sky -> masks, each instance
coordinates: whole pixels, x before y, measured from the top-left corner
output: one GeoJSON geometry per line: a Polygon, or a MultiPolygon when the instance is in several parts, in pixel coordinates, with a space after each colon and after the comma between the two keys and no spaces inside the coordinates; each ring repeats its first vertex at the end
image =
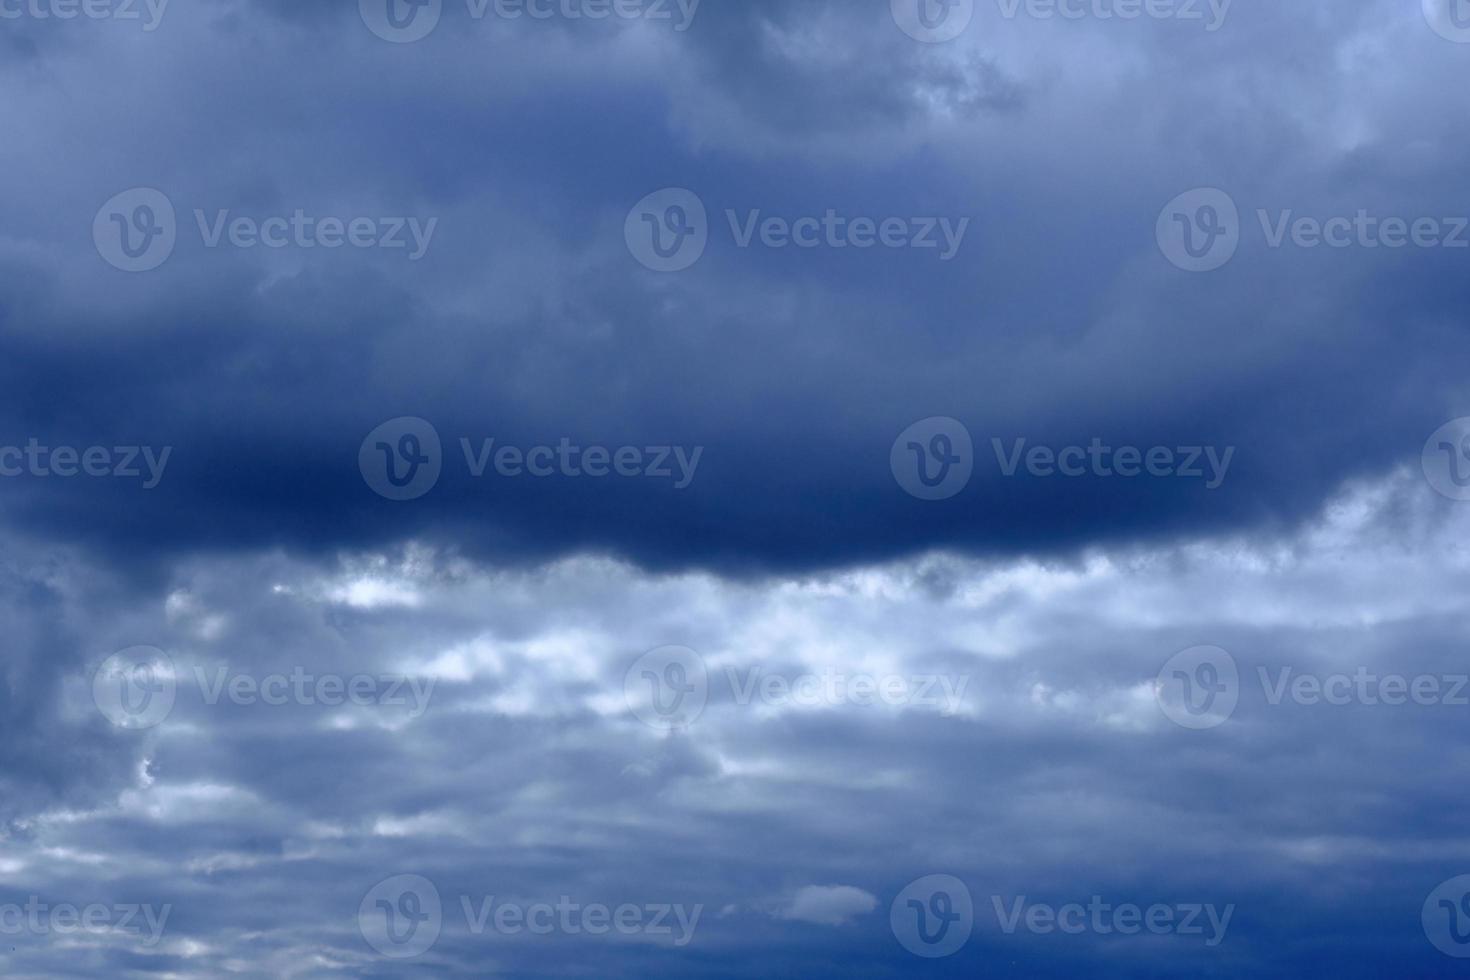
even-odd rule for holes
{"type": "Polygon", "coordinates": [[[1470,564],[1470,233],[1466,0],[341,0],[0,0],[0,628],[0,973],[19,978],[631,977],[1459,977],[1470,971],[1470,840],[1464,832],[1470,564]]]}

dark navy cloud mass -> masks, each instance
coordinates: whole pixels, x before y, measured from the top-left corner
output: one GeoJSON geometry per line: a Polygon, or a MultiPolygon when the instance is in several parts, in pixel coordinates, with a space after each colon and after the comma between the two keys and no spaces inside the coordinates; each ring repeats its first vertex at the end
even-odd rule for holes
{"type": "Polygon", "coordinates": [[[1470,850],[1463,831],[1465,564],[1470,416],[1465,108],[1470,22],[1451,0],[1209,4],[999,0],[778,0],[479,2],[122,1],[0,0],[0,344],[0,971],[14,977],[896,977],[1457,976],[1470,942],[1470,850]]]}

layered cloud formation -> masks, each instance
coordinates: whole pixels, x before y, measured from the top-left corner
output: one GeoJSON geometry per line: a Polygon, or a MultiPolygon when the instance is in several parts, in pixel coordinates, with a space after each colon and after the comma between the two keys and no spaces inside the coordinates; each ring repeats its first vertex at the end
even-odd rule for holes
{"type": "Polygon", "coordinates": [[[183,564],[162,601],[144,591],[109,609],[86,562],[52,562],[49,580],[13,584],[47,600],[10,616],[15,625],[71,619],[75,646],[107,652],[146,637],[168,658],[176,681],[169,711],[138,731],[116,728],[93,700],[92,672],[49,661],[40,641],[11,668],[13,698],[54,684],[46,713],[14,725],[32,744],[9,778],[5,894],[172,909],[156,946],[142,936],[23,936],[4,957],[14,975],[335,976],[577,972],[592,959],[606,975],[743,976],[754,948],[772,973],[907,975],[918,963],[893,940],[888,907],[911,880],[941,872],[964,882],[974,896],[975,934],[936,974],[961,976],[988,969],[1052,976],[1085,968],[1126,975],[1290,975],[1315,969],[1366,977],[1407,965],[1433,976],[1445,960],[1426,942],[1417,917],[1426,895],[1468,860],[1456,812],[1456,737],[1463,724],[1464,532],[1467,518],[1407,475],[1342,496],[1299,534],[1267,544],[1237,537],[1184,540],[1167,548],[1091,552],[1065,564],[935,557],[813,577],[739,584],[702,574],[657,577],[590,557],[512,573],[425,551],[319,566],[276,555],[183,564]],[[1107,904],[1231,907],[1222,942],[1187,933],[1137,939],[1002,929],[1016,902],[1086,905],[1095,896],[1107,904]],[[369,949],[358,927],[358,902],[381,882],[403,874],[431,881],[442,902],[442,929],[432,946],[406,965],[369,949]],[[1207,644],[1227,650],[1239,669],[1238,706],[1203,731],[1176,724],[1155,689],[1176,652],[1207,644]],[[558,925],[546,935],[493,926],[497,907],[561,903],[680,907],[693,928],[604,940],[558,925]],[[670,729],[644,711],[637,668],[648,649],[684,646],[709,682],[703,707],[670,729]],[[1366,675],[1381,695],[1387,677],[1435,678],[1436,698],[1337,702],[1272,691],[1302,676],[1366,675]]]}
{"type": "Polygon", "coordinates": [[[0,504],[0,614],[6,626],[0,816],[0,967],[7,976],[1138,976],[1453,975],[1458,875],[1470,871],[1456,772],[1465,715],[1465,428],[1436,429],[1467,411],[1464,84],[1470,32],[1444,3],[1155,3],[905,3],[879,0],[362,4],[265,0],[94,4],[66,19],[61,0],[0,0],[0,156],[11,192],[0,196],[0,504]]]}

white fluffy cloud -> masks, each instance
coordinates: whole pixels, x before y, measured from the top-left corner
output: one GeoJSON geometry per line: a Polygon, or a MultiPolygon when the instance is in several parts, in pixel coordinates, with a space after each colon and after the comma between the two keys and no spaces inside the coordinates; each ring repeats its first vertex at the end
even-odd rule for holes
{"type": "MultiPolygon", "coordinates": [[[[1396,806],[1426,805],[1437,791],[1402,778],[1418,757],[1420,730],[1455,731],[1460,711],[1450,706],[1272,704],[1252,688],[1255,668],[1450,674],[1463,662],[1455,643],[1470,563],[1460,544],[1470,511],[1448,505],[1407,474],[1345,492],[1302,534],[1273,544],[1221,539],[1090,555],[1073,563],[981,562],[945,555],[812,577],[734,583],[702,575],[655,576],[590,557],[525,571],[493,570],[420,550],[312,567],[277,556],[196,559],[135,600],[127,639],[149,641],[172,657],[180,683],[171,713],[146,732],[116,730],[94,707],[86,669],[64,667],[57,711],[70,730],[137,761],[116,791],[62,806],[42,794],[18,797],[2,875],[12,893],[173,904],[169,943],[137,954],[168,957],[174,976],[209,976],[234,967],[251,976],[305,956],[322,977],[371,962],[350,925],[357,896],[393,873],[425,874],[446,894],[759,908],[780,893],[774,917],[707,916],[688,950],[720,950],[751,930],[787,932],[798,964],[811,926],[857,925],[864,955],[888,955],[887,922],[871,913],[911,880],[940,868],[1003,896],[1100,891],[1224,892],[1262,916],[1278,909],[1267,883],[1334,888],[1377,902],[1363,880],[1408,843],[1389,815],[1354,804],[1366,794],[1411,794],[1396,806]],[[1215,731],[1189,731],[1170,723],[1151,696],[1153,676],[1175,651],[1207,642],[1231,650],[1246,681],[1236,715],[1215,731]],[[709,675],[708,704],[689,724],[664,731],[641,722],[624,696],[625,673],[643,652],[670,643],[698,652],[709,675]],[[803,702],[800,678],[967,677],[957,706],[854,698],[851,686],[803,702]],[[362,687],[365,703],[327,699],[315,685],[273,706],[255,684],[304,672],[309,677],[408,678],[426,695],[421,712],[375,701],[383,686],[362,687]],[[1355,762],[1316,759],[1309,748],[1326,740],[1353,750],[1355,762]],[[754,670],[783,682],[741,703],[740,690],[754,670]],[[1243,794],[1273,801],[1250,815],[1222,804],[1243,794]],[[248,679],[236,692],[208,696],[215,676],[248,679]]],[[[475,973],[486,939],[451,920],[425,963],[452,973],[475,973]]],[[[1467,852],[1454,827],[1416,832],[1419,863],[1467,852]]],[[[79,558],[44,572],[80,599],[95,580],[79,558]]],[[[93,663],[125,641],[116,631],[78,626],[93,663]]],[[[48,969],[44,949],[0,950],[8,973],[48,969]]],[[[128,944],[93,936],[90,956],[124,956],[128,944]]],[[[43,575],[41,563],[12,556],[13,575],[43,575]]]]}

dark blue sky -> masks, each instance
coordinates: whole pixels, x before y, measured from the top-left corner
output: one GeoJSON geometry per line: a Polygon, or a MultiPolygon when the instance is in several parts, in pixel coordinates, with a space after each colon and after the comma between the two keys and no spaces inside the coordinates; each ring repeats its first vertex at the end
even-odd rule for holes
{"type": "Polygon", "coordinates": [[[66,19],[67,0],[0,0],[0,165],[0,619],[8,636],[0,685],[0,970],[8,976],[1008,977],[1461,976],[1457,877],[1470,871],[1460,820],[1467,707],[1449,693],[1463,672],[1470,446],[1470,364],[1470,135],[1465,128],[1470,12],[1465,3],[1066,0],[425,0],[98,0],[66,19]],[[491,896],[524,909],[541,901],[702,907],[693,936],[476,933],[461,910],[491,896]],[[1222,937],[1001,929],[995,905],[1087,903],[1234,908],[1222,937]],[[431,881],[444,905],[432,947],[398,959],[373,944],[374,888],[403,874],[431,881]],[[964,882],[972,937],[948,956],[914,955],[902,940],[910,885],[934,874],[964,882]],[[7,927],[6,905],[44,902],[171,907],[157,944],[110,932],[7,927]],[[897,704],[793,697],[744,684],[754,671],[789,685],[814,676],[902,681],[897,704]],[[239,692],[291,674],[373,681],[364,704],[295,695],[275,706],[239,692]],[[1270,694],[1282,670],[1324,683],[1370,673],[1341,705],[1270,694]],[[700,717],[662,729],[658,694],[695,677],[700,717]],[[1434,703],[1384,704],[1386,675],[1435,681],[1434,703]],[[156,681],[173,699],[139,731],[116,718],[156,681]],[[1175,708],[1215,690],[1238,702],[1223,718],[1175,708]],[[399,680],[425,702],[411,711],[379,696],[399,680]],[[1227,652],[1221,665],[1170,660],[1203,645],[1227,652]],[[642,656],[674,645],[694,656],[647,669],[642,656]],[[929,704],[913,687],[933,682],[955,699],[929,704]]]}

